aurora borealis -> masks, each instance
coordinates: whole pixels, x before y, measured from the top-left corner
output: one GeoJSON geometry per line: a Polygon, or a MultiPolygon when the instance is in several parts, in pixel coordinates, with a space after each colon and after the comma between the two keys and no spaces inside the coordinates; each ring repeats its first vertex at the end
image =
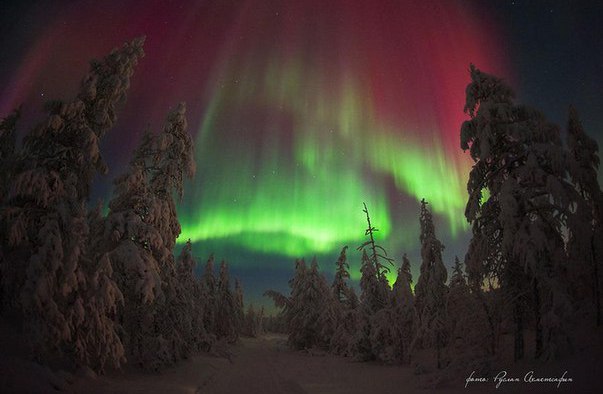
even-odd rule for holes
{"type": "Polygon", "coordinates": [[[340,3],[311,2],[303,5],[251,7],[242,11],[232,30],[239,36],[225,47],[207,90],[210,99],[196,139],[201,182],[195,181],[189,198],[183,203],[183,235],[195,242],[225,237],[249,249],[295,257],[316,253],[328,253],[358,239],[365,224],[358,206],[363,200],[369,204],[384,237],[389,237],[393,226],[391,191],[416,199],[427,198],[436,212],[443,215],[453,236],[464,228],[465,174],[470,167],[456,148],[457,127],[463,114],[452,110],[462,104],[467,65],[460,60],[456,69],[447,66],[451,59],[472,58],[500,69],[495,51],[477,42],[479,25],[455,30],[461,44],[454,47],[446,42],[453,32],[437,28],[451,12],[462,18],[464,6],[391,5],[383,9],[340,3]],[[399,24],[389,11],[392,6],[397,15],[403,14],[407,23],[399,24]],[[382,42],[381,37],[400,37],[399,41],[382,42]],[[435,96],[436,91],[444,91],[444,97],[435,96]],[[414,35],[420,40],[403,39],[414,35]]]}
{"type": "Polygon", "coordinates": [[[5,21],[4,28],[2,45],[11,55],[1,62],[0,109],[3,117],[23,102],[25,115],[35,117],[45,100],[71,96],[85,72],[87,61],[134,37],[146,34],[145,57],[135,73],[127,102],[118,114],[119,122],[103,142],[103,153],[110,166],[110,174],[97,182],[95,196],[107,202],[112,193],[111,179],[122,173],[145,128],[159,131],[166,113],[180,101],[187,101],[189,130],[196,140],[197,176],[186,186],[184,199],[178,206],[183,242],[190,238],[201,261],[211,252],[228,260],[257,295],[269,285],[283,289],[294,258],[319,255],[321,264],[328,272],[342,246],[349,245],[352,270],[360,264],[353,247],[361,243],[366,225],[361,203],[367,202],[379,239],[397,261],[407,251],[417,272],[419,200],[426,198],[435,214],[438,234],[447,246],[446,260],[463,254],[468,233],[464,213],[469,157],[458,148],[469,62],[507,79],[519,89],[522,85],[508,42],[514,38],[503,16],[495,16],[496,9],[470,1],[399,2],[305,1],[191,1],[177,4],[161,1],[36,3],[10,6],[18,18],[5,21]]]}

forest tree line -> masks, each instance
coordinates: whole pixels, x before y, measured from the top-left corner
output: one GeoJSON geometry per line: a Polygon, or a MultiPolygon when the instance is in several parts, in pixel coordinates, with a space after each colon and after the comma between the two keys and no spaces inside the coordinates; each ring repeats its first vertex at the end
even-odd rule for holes
{"type": "Polygon", "coordinates": [[[51,101],[46,106],[47,118],[28,133],[18,147],[16,134],[19,109],[0,122],[0,227],[0,317],[11,323],[14,330],[21,331],[31,345],[32,356],[42,363],[63,368],[88,367],[98,372],[119,367],[126,361],[154,371],[200,351],[208,351],[218,341],[235,342],[241,332],[256,334],[259,329],[258,314],[252,311],[247,320],[243,310],[243,293],[239,281],[232,288],[226,262],[222,262],[216,274],[212,255],[201,278],[196,275],[191,243],[186,243],[177,259],[172,253],[181,230],[176,213],[175,197],[182,198],[184,177],[193,177],[195,170],[193,143],[187,131],[186,108],[182,103],[170,114],[160,133],[146,133],[133,155],[126,172],[115,180],[114,193],[105,216],[100,205],[93,209],[88,208],[92,180],[96,174],[108,172],[99,146],[103,137],[115,124],[117,106],[124,101],[137,62],[143,55],[143,39],[136,39],[113,51],[101,61],[93,61],[76,97],[69,102],[51,101]]]}
{"type": "MultiPolygon", "coordinates": [[[[443,246],[436,236],[432,215],[423,199],[420,211],[421,266],[414,291],[409,259],[404,257],[393,287],[385,279],[392,261],[374,241],[374,232],[366,206],[369,240],[362,245],[360,296],[350,287],[346,248],[341,251],[333,283],[329,285],[319,271],[317,262],[297,261],[289,295],[267,292],[282,308],[283,323],[292,346],[301,349],[315,346],[353,357],[414,364],[418,370],[447,369],[473,364],[475,371],[492,363],[504,352],[504,335],[512,335],[514,359],[525,358],[525,330],[534,333],[533,356],[539,359],[559,358],[572,351],[576,338],[574,328],[581,324],[601,325],[602,194],[597,179],[599,160],[597,143],[585,133],[575,108],[570,109],[565,144],[559,128],[551,123],[536,109],[515,103],[513,92],[502,80],[471,67],[471,81],[467,87],[465,111],[469,117],[460,130],[461,149],[469,151],[474,164],[469,176],[466,217],[472,227],[472,238],[463,263],[456,259],[450,279],[442,259],[443,246]]],[[[213,346],[218,341],[235,341],[241,333],[259,334],[264,312],[251,309],[244,315],[241,284],[231,285],[226,262],[215,273],[213,256],[208,259],[204,274],[197,278],[191,244],[187,242],[178,258],[172,254],[180,231],[175,197],[182,198],[184,179],[195,174],[194,148],[186,124],[186,108],[182,103],[169,115],[161,133],[145,133],[124,174],[117,179],[107,215],[88,206],[93,177],[108,170],[101,156],[100,141],[116,122],[116,108],[124,99],[136,64],[143,55],[143,40],[137,39],[92,64],[73,101],[47,103],[47,118],[25,136],[20,146],[15,142],[19,110],[0,122],[0,315],[16,324],[30,340],[35,358],[52,365],[87,366],[97,371],[118,367],[126,361],[155,370],[213,346]]]]}
{"type": "Polygon", "coordinates": [[[570,107],[564,144],[559,127],[551,123],[537,109],[514,103],[514,92],[501,79],[483,72],[471,65],[465,109],[470,118],[462,124],[460,136],[461,148],[469,151],[474,164],[469,175],[465,216],[472,227],[472,237],[463,264],[456,258],[448,281],[448,273],[442,260],[443,245],[436,236],[432,216],[425,200],[421,201],[419,220],[421,253],[420,274],[413,292],[410,263],[405,254],[392,287],[386,278],[391,260],[375,242],[367,208],[368,240],[359,247],[362,252],[359,298],[349,283],[350,275],[345,246],[336,263],[335,280],[329,285],[319,269],[315,258],[309,268],[303,260],[297,260],[288,295],[267,291],[281,310],[280,316],[291,347],[298,349],[320,347],[336,354],[391,363],[412,363],[418,372],[438,370],[452,373],[459,369],[485,372],[508,353],[517,361],[523,359],[528,345],[537,360],[559,359],[570,354],[579,340],[577,328],[587,326],[599,328],[601,324],[601,257],[603,253],[602,212],[603,197],[597,178],[599,159],[597,142],[586,134],[575,108],[570,107]],[[534,343],[525,344],[528,331],[534,343]]]}

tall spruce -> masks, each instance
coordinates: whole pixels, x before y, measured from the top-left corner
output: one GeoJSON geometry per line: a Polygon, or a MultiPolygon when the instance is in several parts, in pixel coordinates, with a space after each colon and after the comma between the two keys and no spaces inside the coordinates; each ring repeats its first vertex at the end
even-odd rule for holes
{"type": "Polygon", "coordinates": [[[217,285],[214,270],[214,255],[211,253],[206,263],[201,279],[201,289],[203,301],[203,316],[204,326],[207,332],[215,336],[217,323],[216,321],[217,317],[217,285]]]}
{"type": "Polygon", "coordinates": [[[445,283],[447,279],[447,272],[442,260],[442,251],[444,247],[441,242],[437,239],[431,213],[427,207],[427,202],[422,198],[420,216],[420,231],[421,253],[422,262],[420,268],[420,275],[415,290],[416,326],[415,335],[412,345],[413,350],[435,349],[437,358],[437,367],[442,368],[442,351],[446,342],[445,317],[445,299],[448,288],[445,283]]]}
{"type": "Polygon", "coordinates": [[[182,249],[179,257],[177,261],[177,278],[183,289],[183,309],[185,313],[177,317],[183,321],[179,325],[182,329],[182,336],[187,346],[186,353],[190,354],[195,351],[205,349],[208,342],[208,336],[203,323],[203,302],[200,283],[195,276],[195,268],[197,264],[193,256],[191,243],[189,239],[182,249]]]}
{"type": "Polygon", "coordinates": [[[581,196],[584,206],[582,210],[583,217],[578,217],[570,226],[570,256],[572,260],[571,270],[573,275],[572,289],[578,298],[582,298],[581,292],[589,293],[595,309],[595,321],[597,326],[601,326],[601,276],[603,253],[603,196],[597,178],[597,171],[599,166],[598,143],[586,134],[576,109],[572,106],[569,111],[569,116],[567,129],[568,165],[570,178],[581,196]],[[584,287],[583,283],[592,283],[584,287]]]}
{"type": "Polygon", "coordinates": [[[238,332],[236,326],[235,300],[232,292],[230,288],[230,281],[227,264],[223,259],[220,265],[217,287],[216,327],[216,333],[218,338],[224,338],[230,342],[235,342],[238,338],[238,332]]]}
{"type": "Polygon", "coordinates": [[[8,193],[9,187],[14,169],[16,156],[16,126],[20,116],[20,109],[17,109],[7,117],[0,120],[0,204],[2,204],[8,193]]]}
{"type": "Polygon", "coordinates": [[[395,349],[394,358],[404,363],[410,362],[410,346],[413,338],[414,320],[414,296],[412,290],[412,278],[410,262],[406,254],[403,254],[402,265],[398,270],[397,278],[392,288],[392,296],[391,300],[394,319],[394,323],[392,324],[395,328],[395,349]]]}
{"type": "Polygon", "coordinates": [[[116,118],[116,107],[124,98],[135,66],[142,55],[143,39],[137,39],[112,52],[101,61],[93,61],[76,98],[67,103],[57,101],[47,104],[48,117],[24,138],[23,147],[15,161],[12,173],[13,180],[2,210],[1,217],[3,232],[8,235],[3,241],[2,277],[4,283],[11,283],[11,289],[3,288],[5,299],[22,316],[25,329],[38,356],[47,361],[66,361],[102,370],[106,364],[117,366],[123,359],[123,353],[110,319],[96,319],[99,307],[109,313],[119,301],[119,296],[112,292],[104,292],[100,286],[109,284],[112,269],[107,261],[90,258],[87,248],[89,229],[85,205],[93,177],[97,172],[106,173],[107,169],[100,154],[99,143],[106,131],[112,127],[116,118]],[[104,348],[108,355],[100,357],[97,352],[104,348]]]}
{"type": "Polygon", "coordinates": [[[332,286],[331,286],[335,299],[342,303],[346,300],[349,292],[347,283],[345,282],[350,278],[349,269],[349,265],[347,262],[346,251],[348,247],[344,246],[341,251],[336,264],[336,269],[334,278],[332,286]]]}
{"type": "Polygon", "coordinates": [[[469,197],[465,215],[474,228],[467,261],[470,279],[476,289],[486,280],[493,278],[500,285],[513,316],[515,359],[523,358],[523,332],[527,318],[535,322],[535,356],[555,357],[561,349],[568,347],[565,324],[571,311],[567,288],[565,243],[563,233],[574,216],[571,207],[579,198],[574,188],[566,180],[567,166],[558,128],[548,123],[541,113],[529,107],[514,104],[512,91],[502,80],[482,72],[471,65],[471,83],[467,86],[465,111],[472,118],[464,122],[461,131],[461,148],[469,151],[475,163],[470,174],[468,185],[469,197]],[[491,196],[484,202],[481,195],[486,188],[491,196]]]}
{"type": "Polygon", "coordinates": [[[119,315],[128,354],[135,362],[149,369],[159,369],[189,355],[192,349],[186,338],[188,329],[182,315],[188,313],[185,290],[181,282],[177,280],[176,262],[172,251],[181,229],[176,214],[173,193],[182,194],[183,177],[193,175],[191,142],[186,130],[185,106],[181,103],[167,118],[163,131],[157,134],[145,133],[130,165],[130,171],[116,180],[116,193],[109,205],[110,210],[102,237],[103,248],[114,266],[116,279],[126,301],[119,315]]]}

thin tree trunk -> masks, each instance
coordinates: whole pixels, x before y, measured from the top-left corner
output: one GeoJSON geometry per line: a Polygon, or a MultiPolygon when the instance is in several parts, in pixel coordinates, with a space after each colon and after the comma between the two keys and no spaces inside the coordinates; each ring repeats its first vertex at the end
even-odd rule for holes
{"type": "Polygon", "coordinates": [[[496,334],[493,319],[489,310],[487,306],[486,301],[480,288],[476,292],[477,297],[486,315],[488,323],[490,330],[490,354],[494,356],[496,349],[496,334]]]}
{"type": "Polygon", "coordinates": [[[438,332],[436,336],[436,340],[437,358],[437,368],[441,370],[441,335],[439,331],[438,332]]]}
{"type": "Polygon", "coordinates": [[[519,305],[519,301],[515,301],[515,304],[513,310],[513,317],[515,325],[514,336],[514,361],[517,361],[523,359],[524,353],[523,323],[521,309],[519,305]]]}
{"type": "Polygon", "coordinates": [[[541,322],[541,306],[540,293],[538,287],[538,281],[534,280],[533,284],[533,288],[535,304],[535,359],[537,359],[541,356],[542,352],[543,344],[543,336],[541,322]]]}
{"type": "Polygon", "coordinates": [[[596,325],[598,328],[601,324],[601,316],[600,293],[598,265],[594,241],[594,236],[591,235],[591,253],[593,265],[593,293],[595,306],[596,318],[596,325]]]}

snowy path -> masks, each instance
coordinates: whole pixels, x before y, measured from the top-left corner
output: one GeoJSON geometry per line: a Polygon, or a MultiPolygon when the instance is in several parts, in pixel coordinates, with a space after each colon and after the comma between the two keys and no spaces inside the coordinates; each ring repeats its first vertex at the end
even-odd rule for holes
{"type": "MultiPolygon", "coordinates": [[[[245,394],[293,394],[394,393],[398,394],[423,393],[455,394],[466,393],[531,393],[567,392],[588,393],[594,391],[583,387],[579,382],[557,389],[553,386],[545,385],[509,384],[497,390],[493,384],[482,385],[476,384],[466,390],[461,382],[435,390],[420,389],[416,386],[419,379],[408,366],[388,366],[371,363],[355,362],[349,359],[325,354],[313,354],[291,351],[285,346],[286,337],[279,335],[267,335],[261,338],[244,338],[232,348],[232,356],[230,361],[226,358],[207,355],[198,356],[158,375],[130,369],[124,373],[78,380],[65,391],[80,393],[136,393],[245,394]]],[[[595,359],[563,362],[574,375],[581,375],[579,381],[601,372],[595,359]],[[578,374],[586,362],[590,369],[578,374]]],[[[560,366],[550,366],[555,372],[560,366]]]]}
{"type": "Polygon", "coordinates": [[[400,385],[408,382],[411,373],[409,368],[391,367],[352,362],[348,359],[321,354],[312,355],[307,353],[288,351],[285,345],[285,337],[272,335],[257,339],[244,339],[236,355],[230,368],[226,368],[215,374],[211,380],[200,392],[216,394],[237,393],[264,393],[268,394],[285,393],[299,394],[304,393],[366,393],[370,392],[389,393],[400,393],[400,385]]]}

